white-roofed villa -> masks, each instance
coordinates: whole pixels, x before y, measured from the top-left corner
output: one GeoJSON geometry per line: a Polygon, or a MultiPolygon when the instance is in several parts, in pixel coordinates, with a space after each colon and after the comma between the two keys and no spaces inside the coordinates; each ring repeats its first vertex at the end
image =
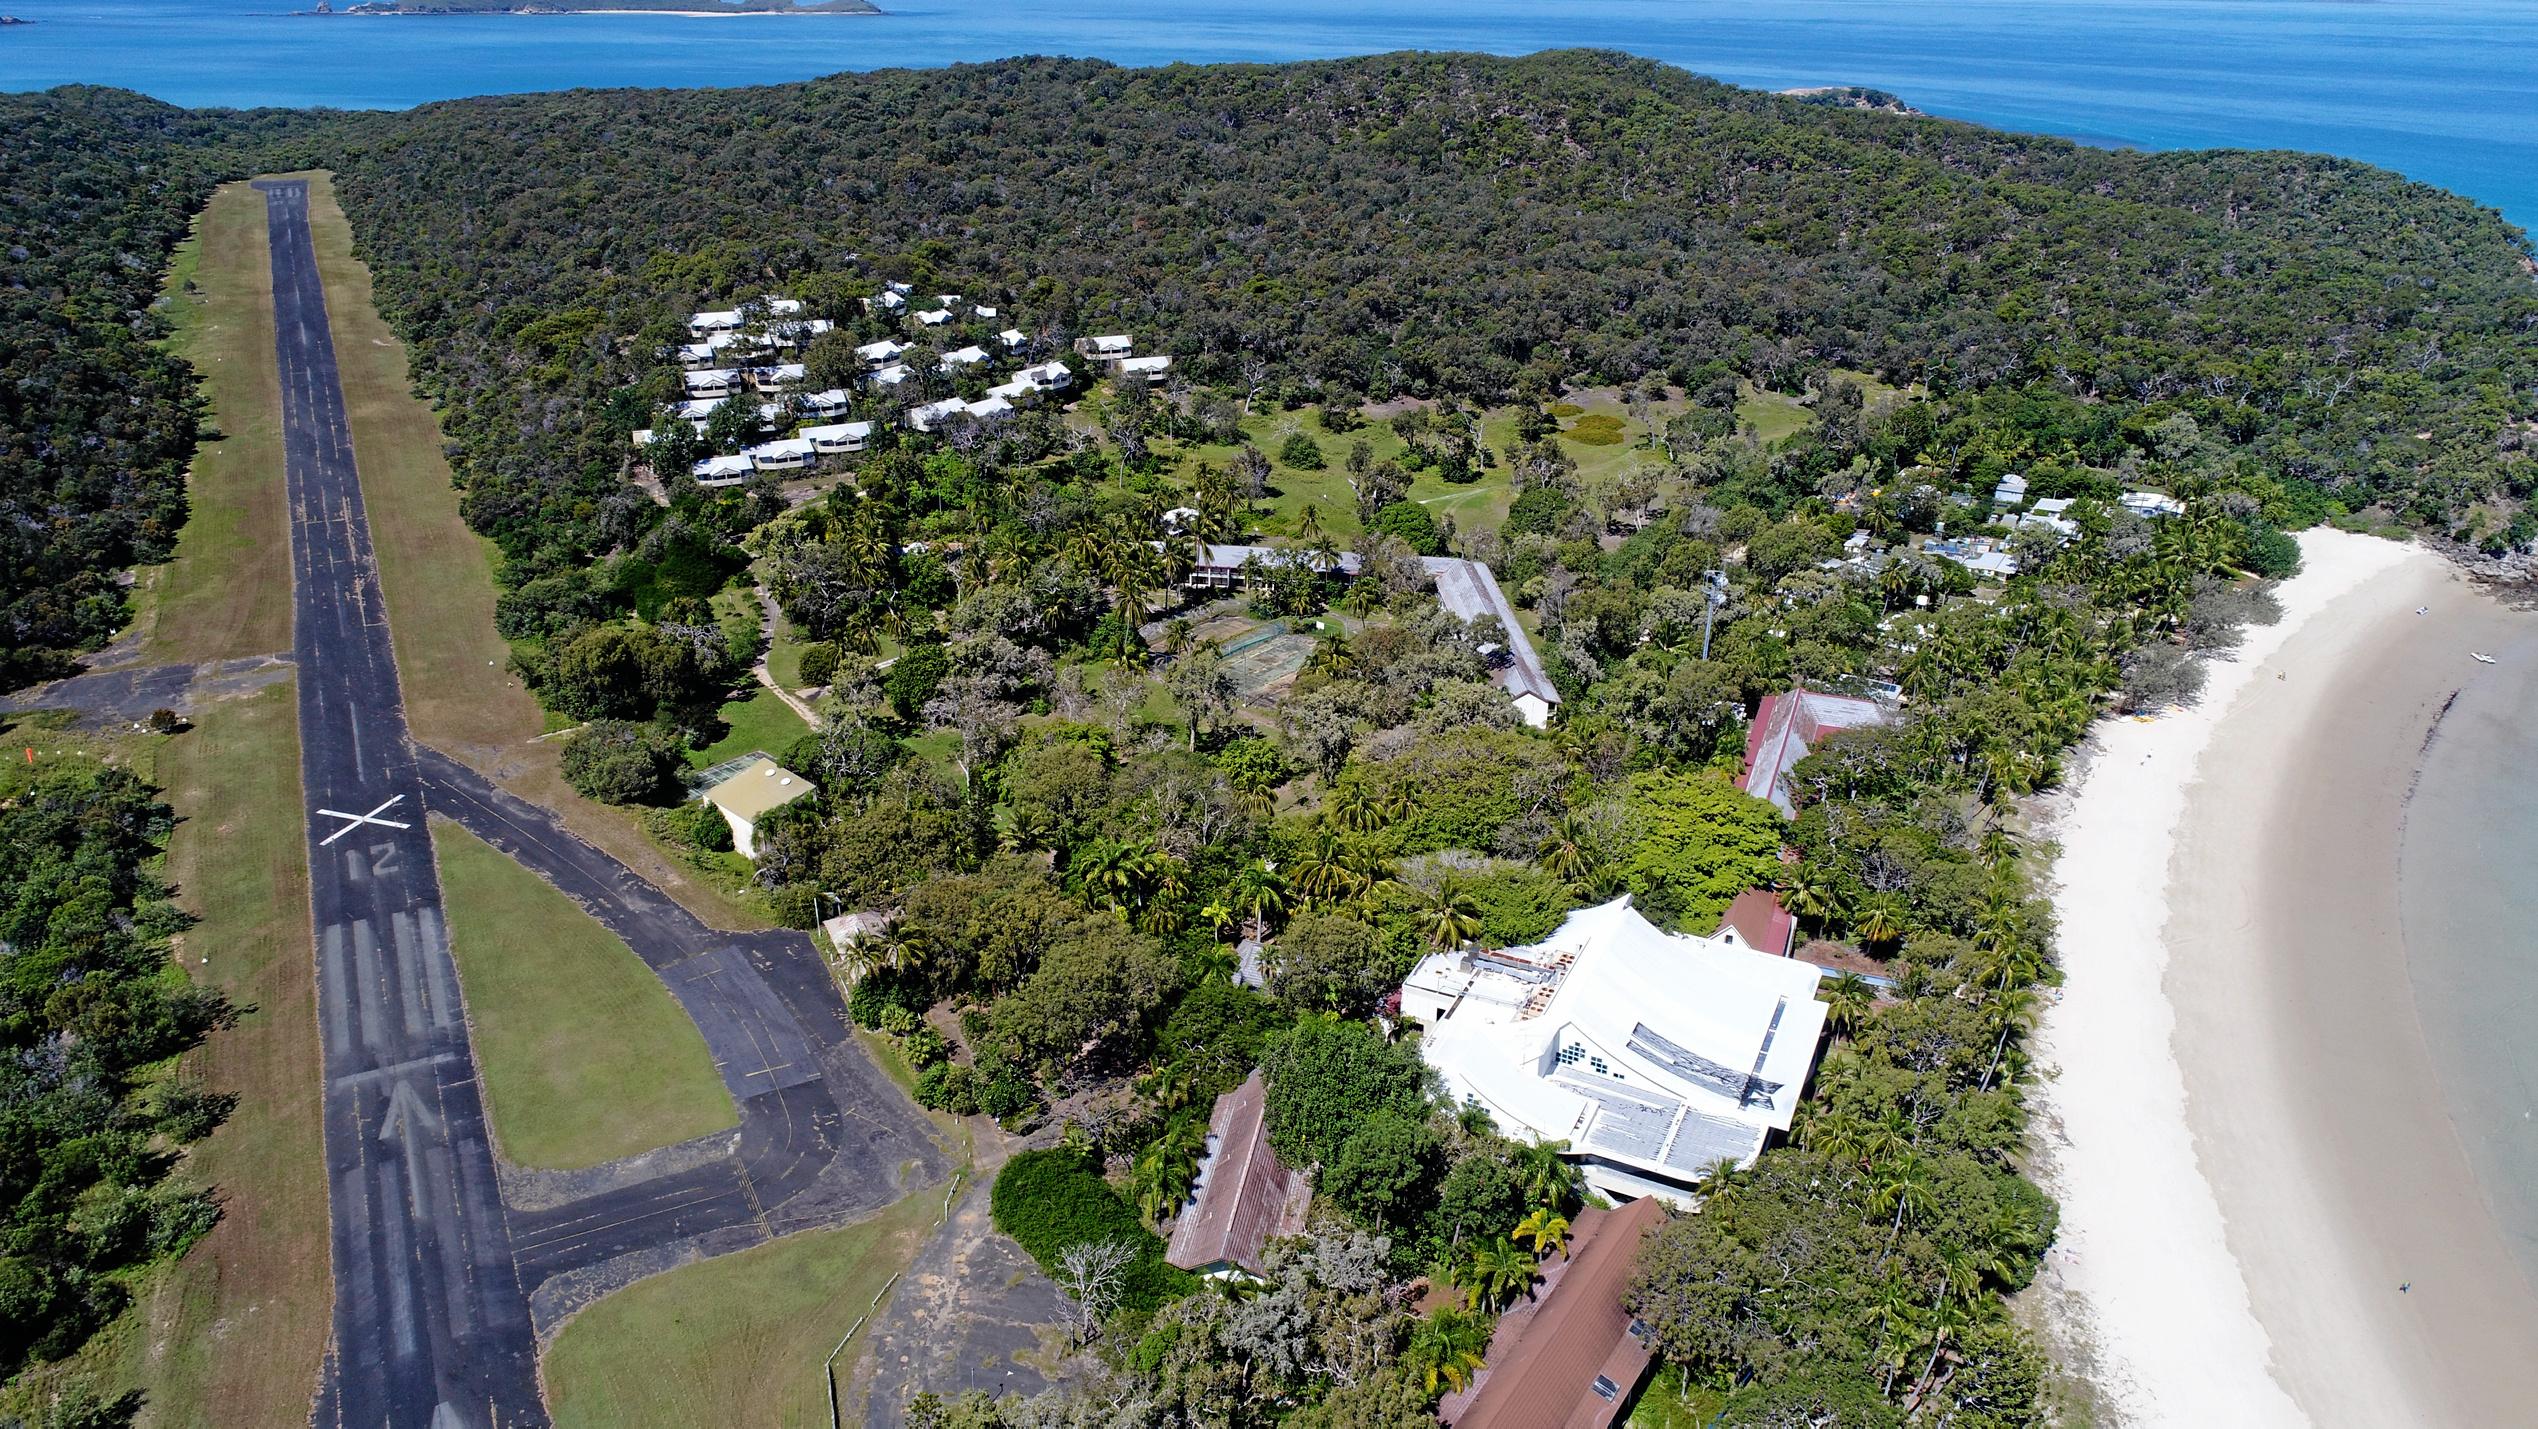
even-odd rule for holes
{"type": "Polygon", "coordinates": [[[1485,1109],[1508,1135],[1564,1143],[1591,1187],[1616,1199],[1656,1196],[1689,1207],[1705,1171],[1723,1160],[1748,1167],[1774,1132],[1788,1131],[1813,1064],[1828,1009],[1815,995],[1820,974],[1812,964],[1755,950],[1728,937],[1698,938],[1665,933],[1637,913],[1627,896],[1571,914],[1551,936],[1525,949],[1440,951],[1421,960],[1401,989],[1401,1016],[1424,1027],[1419,1050],[1457,1102],[1485,1109]]]}

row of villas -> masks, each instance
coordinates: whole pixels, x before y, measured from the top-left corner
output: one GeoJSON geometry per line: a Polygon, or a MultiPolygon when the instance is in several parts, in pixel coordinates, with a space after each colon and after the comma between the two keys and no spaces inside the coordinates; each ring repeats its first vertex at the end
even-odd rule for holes
{"type": "MultiPolygon", "coordinates": [[[[824,319],[802,319],[799,300],[773,295],[755,304],[768,316],[752,322],[749,307],[694,313],[687,324],[694,341],[679,348],[685,397],[671,412],[701,434],[717,408],[750,392],[783,400],[759,402],[755,416],[762,427],[782,427],[795,411],[814,421],[793,435],[696,461],[690,471],[702,486],[731,486],[760,473],[790,475],[816,469],[825,458],[857,455],[869,448],[875,426],[871,421],[823,422],[849,411],[854,394],[842,387],[803,394],[808,369],[796,361],[730,362],[734,355],[774,356],[834,327],[824,319]]],[[[914,406],[902,418],[913,432],[932,433],[957,420],[986,421],[1010,415],[1021,407],[1072,388],[1076,377],[1064,362],[1025,364],[977,400],[950,398],[914,406]]],[[[866,391],[887,391],[916,378],[920,361],[933,370],[956,375],[1026,351],[1031,337],[1015,327],[994,334],[994,348],[972,343],[936,356],[896,339],[880,339],[854,349],[867,370],[859,385],[866,391]]],[[[961,295],[940,294],[937,308],[913,315],[925,327],[950,322],[961,295]]],[[[889,311],[904,309],[911,299],[908,284],[894,283],[866,305],[889,311]]],[[[1092,340],[1133,357],[1133,340],[1124,335],[1092,340]]],[[[970,305],[968,314],[983,322],[1001,318],[992,305],[970,305]]],[[[656,434],[649,428],[632,433],[637,448],[651,446],[656,434]]],[[[1160,364],[1131,375],[1158,374],[1169,367],[1169,357],[1149,360],[1160,364]]]]}

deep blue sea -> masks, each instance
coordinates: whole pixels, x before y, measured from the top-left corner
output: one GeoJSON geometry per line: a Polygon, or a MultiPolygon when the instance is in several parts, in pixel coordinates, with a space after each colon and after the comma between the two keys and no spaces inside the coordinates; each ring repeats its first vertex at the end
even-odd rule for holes
{"type": "Polygon", "coordinates": [[[1892,90],[1926,111],[2003,127],[2141,147],[2281,147],[2331,152],[2381,164],[2494,205],[2525,226],[2538,225],[2538,0],[882,0],[885,17],[600,15],[295,19],[282,12],[315,0],[0,0],[0,10],[38,23],[0,29],[0,90],[85,82],[125,86],[188,105],[400,107],[464,95],[599,86],[725,86],[798,79],[839,70],[935,65],[1027,54],[1093,56],[1127,64],[1288,60],[1414,48],[1524,52],[1571,45],[1625,49],[1746,86],[1859,83],[1892,90]]]}

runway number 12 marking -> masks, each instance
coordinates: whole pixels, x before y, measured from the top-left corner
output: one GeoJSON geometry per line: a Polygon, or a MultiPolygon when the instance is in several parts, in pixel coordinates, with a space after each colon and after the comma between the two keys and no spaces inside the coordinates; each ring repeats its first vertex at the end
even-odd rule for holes
{"type": "Polygon", "coordinates": [[[403,795],[398,793],[365,814],[356,814],[322,808],[316,811],[320,816],[346,820],[345,824],[320,841],[320,847],[329,845],[361,825],[371,825],[400,830],[410,829],[411,824],[379,817],[386,811],[402,801],[403,795]]]}

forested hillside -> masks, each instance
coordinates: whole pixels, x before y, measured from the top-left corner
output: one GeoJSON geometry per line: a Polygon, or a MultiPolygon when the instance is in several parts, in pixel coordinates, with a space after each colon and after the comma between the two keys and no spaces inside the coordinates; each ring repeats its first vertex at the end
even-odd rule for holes
{"type": "Polygon", "coordinates": [[[1120,70],[1092,62],[1026,61],[753,90],[576,94],[456,102],[382,124],[346,158],[344,195],[389,300],[447,400],[477,523],[508,538],[571,524],[617,476],[624,434],[646,414],[607,405],[650,362],[672,315],[762,282],[840,270],[859,252],[892,277],[1013,292],[1063,329],[1151,334],[1200,382],[1275,383],[1329,397],[1506,393],[1527,365],[1591,382],[1665,375],[1688,389],[1726,373],[1791,389],[1827,366],[1956,388],[2038,383],[2158,418],[2182,410],[2280,475],[2398,501],[2416,517],[2501,540],[2507,501],[2531,484],[2538,308],[2524,241],[2477,206],[2361,164],[2285,153],[2137,155],[1738,91],[1650,62],[1570,52],[1520,59],[1400,55],[1313,65],[1120,70]]]}
{"type": "Polygon", "coordinates": [[[0,96],[0,241],[7,262],[0,275],[0,689],[57,669],[65,653],[96,647],[124,623],[121,569],[166,556],[185,514],[183,475],[199,422],[192,377],[183,364],[149,345],[154,331],[147,309],[169,254],[212,186],[201,162],[183,149],[186,113],[121,91],[67,90],[44,96],[0,96]]]}

